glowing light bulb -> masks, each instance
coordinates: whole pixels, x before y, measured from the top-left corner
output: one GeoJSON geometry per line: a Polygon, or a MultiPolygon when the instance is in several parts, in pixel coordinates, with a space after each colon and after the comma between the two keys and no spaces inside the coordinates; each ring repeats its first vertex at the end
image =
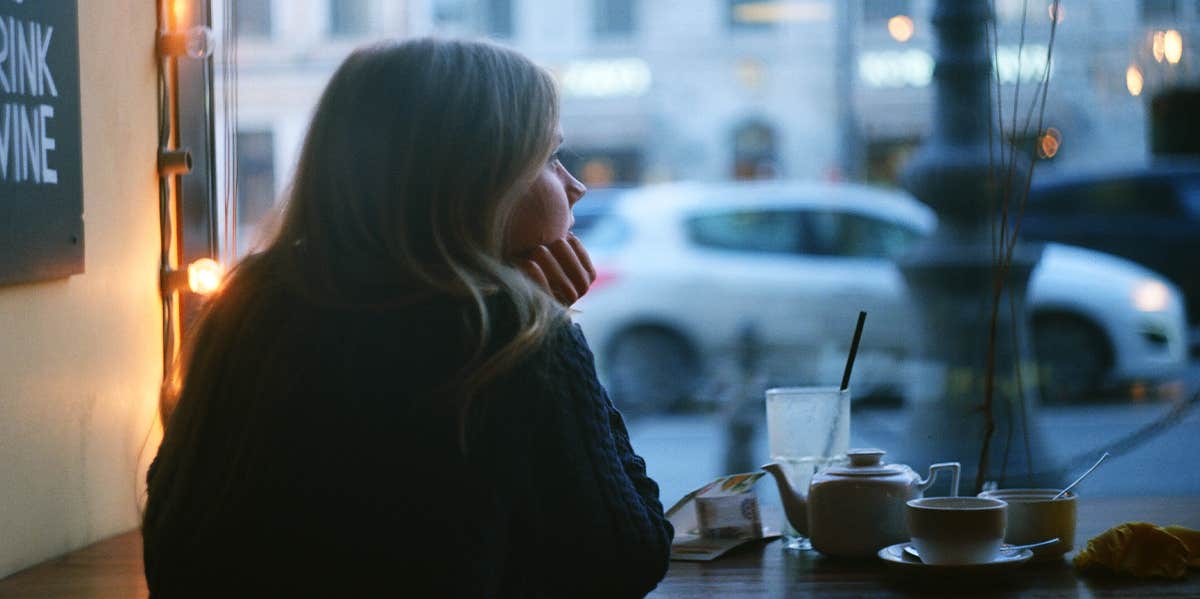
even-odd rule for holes
{"type": "Polygon", "coordinates": [[[1183,42],[1182,37],[1179,31],[1172,29],[1166,31],[1163,35],[1163,55],[1167,62],[1171,64],[1178,64],[1181,59],[1183,51],[1183,42]]]}
{"type": "Polygon", "coordinates": [[[1139,96],[1143,90],[1144,80],[1141,70],[1135,65],[1131,65],[1127,68],[1126,75],[1126,82],[1129,93],[1133,96],[1139,96]]]}
{"type": "Polygon", "coordinates": [[[1165,32],[1161,31],[1157,31],[1153,34],[1152,41],[1152,53],[1156,62],[1160,63],[1164,60],[1165,54],[1165,32]]]}
{"type": "Polygon", "coordinates": [[[897,41],[903,43],[909,41],[914,34],[915,28],[913,20],[909,17],[905,15],[897,15],[890,18],[887,23],[887,27],[890,35],[897,41]]]}
{"type": "Polygon", "coordinates": [[[217,291],[221,285],[224,273],[224,267],[214,260],[207,258],[201,258],[191,263],[188,267],[188,285],[192,292],[201,295],[208,295],[217,291]]]}

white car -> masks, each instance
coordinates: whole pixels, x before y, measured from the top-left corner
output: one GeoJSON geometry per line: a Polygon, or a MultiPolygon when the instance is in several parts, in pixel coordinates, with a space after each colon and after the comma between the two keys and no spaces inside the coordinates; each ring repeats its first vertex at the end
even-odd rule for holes
{"type": "MultiPolygon", "coordinates": [[[[772,384],[837,384],[859,309],[870,312],[854,374],[856,395],[911,393],[919,331],[904,279],[894,261],[936,226],[934,211],[907,194],[847,184],[773,183],[671,184],[633,189],[589,210],[586,197],[576,210],[589,213],[590,225],[580,234],[598,269],[598,279],[578,305],[575,316],[594,348],[600,373],[617,403],[630,411],[661,409],[693,396],[702,380],[735,376],[739,344],[750,338],[772,384]]],[[[1048,243],[1031,278],[1027,299],[1039,368],[1044,400],[1076,400],[1101,387],[1132,381],[1162,381],[1181,373],[1186,359],[1184,307],[1181,293],[1161,276],[1126,260],[1076,247],[1048,243]]]]}

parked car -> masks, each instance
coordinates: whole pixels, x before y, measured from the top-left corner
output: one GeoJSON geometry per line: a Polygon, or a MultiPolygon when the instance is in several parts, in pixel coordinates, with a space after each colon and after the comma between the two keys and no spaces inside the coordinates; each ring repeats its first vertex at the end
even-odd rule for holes
{"type": "Polygon", "coordinates": [[[1200,349],[1200,164],[1175,162],[1134,169],[1096,173],[1079,173],[1036,180],[1031,189],[1022,224],[1022,233],[1028,239],[1053,241],[1085,247],[1124,257],[1160,273],[1180,288],[1188,305],[1187,319],[1193,328],[1192,339],[1194,350],[1200,349]]]}
{"type": "MultiPolygon", "coordinates": [[[[630,411],[663,409],[694,394],[702,376],[731,372],[736,345],[750,335],[760,347],[764,369],[776,384],[836,384],[859,308],[870,313],[855,371],[856,395],[889,391],[912,392],[904,373],[913,365],[918,329],[903,278],[894,260],[935,227],[934,212],[907,194],[845,184],[787,183],[673,184],[631,190],[596,210],[581,202],[576,209],[600,213],[581,236],[598,269],[598,280],[577,306],[576,318],[595,348],[599,370],[618,404],[630,411]]],[[[1185,364],[1183,302],[1176,287],[1148,269],[1105,253],[1049,243],[1030,281],[1028,303],[1040,368],[1055,375],[1042,377],[1047,400],[1076,398],[1101,385],[1130,380],[1161,380],[1176,375],[1185,364]]]]}

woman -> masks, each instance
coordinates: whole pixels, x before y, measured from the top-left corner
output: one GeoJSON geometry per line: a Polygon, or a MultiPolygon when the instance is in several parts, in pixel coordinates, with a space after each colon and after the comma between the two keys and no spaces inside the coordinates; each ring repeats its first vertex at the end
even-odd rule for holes
{"type": "Polygon", "coordinates": [[[166,434],[151,470],[143,530],[147,581],[154,596],[625,596],[643,596],[664,576],[673,530],[662,514],[657,487],[631,448],[624,424],[596,380],[592,356],[565,308],[585,292],[595,275],[583,246],[569,232],[572,206],[586,191],[558,162],[558,101],[552,77],[519,54],[487,43],[424,40],[359,50],[332,77],[312,120],[278,232],[266,248],[243,261],[201,318],[164,407],[166,434]]]}

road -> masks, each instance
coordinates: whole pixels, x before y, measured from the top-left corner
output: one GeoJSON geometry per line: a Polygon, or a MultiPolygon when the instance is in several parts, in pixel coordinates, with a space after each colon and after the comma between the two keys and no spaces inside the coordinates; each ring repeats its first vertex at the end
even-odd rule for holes
{"type": "MultiPolygon", "coordinates": [[[[1112,458],[1080,487],[1080,492],[1092,496],[1112,496],[1142,494],[1165,495],[1200,495],[1200,405],[1193,404],[1173,424],[1117,449],[1112,458]]],[[[689,491],[723,473],[727,437],[725,421],[719,414],[649,416],[628,423],[634,448],[646,460],[649,473],[660,485],[662,502],[667,507],[689,491]]],[[[1163,418],[1200,391],[1200,361],[1190,366],[1184,382],[1185,392],[1176,400],[1073,407],[1043,408],[1038,412],[1048,450],[1056,461],[1067,463],[1075,456],[1092,459],[1121,440],[1163,418]]],[[[904,442],[908,416],[903,409],[856,410],[852,417],[852,447],[896,447],[904,442]]],[[[767,455],[765,426],[761,418],[749,444],[754,464],[766,463],[767,455]]],[[[760,483],[759,492],[763,504],[778,503],[773,487],[760,483]]]]}

